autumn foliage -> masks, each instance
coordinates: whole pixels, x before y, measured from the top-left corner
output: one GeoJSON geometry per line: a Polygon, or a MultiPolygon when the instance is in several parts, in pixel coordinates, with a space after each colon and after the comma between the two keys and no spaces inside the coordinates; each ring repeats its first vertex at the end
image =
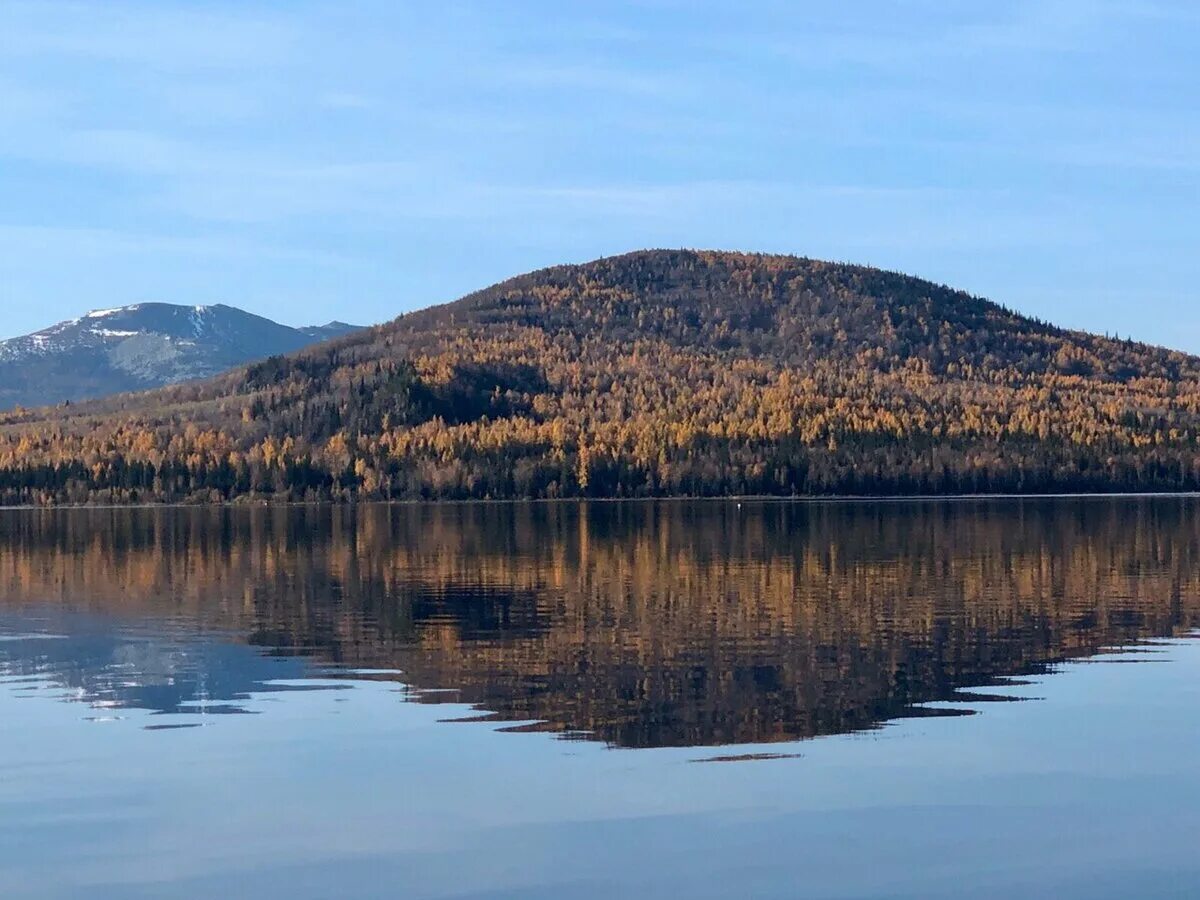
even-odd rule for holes
{"type": "Polygon", "coordinates": [[[442,498],[767,494],[775,495],[880,494],[1197,489],[1200,485],[1200,360],[1186,354],[1050,326],[965,294],[896,273],[790,257],[686,251],[649,251],[527,274],[464,298],[289,357],[273,358],[207,382],[0,418],[0,500],[10,503],[442,498]]]}

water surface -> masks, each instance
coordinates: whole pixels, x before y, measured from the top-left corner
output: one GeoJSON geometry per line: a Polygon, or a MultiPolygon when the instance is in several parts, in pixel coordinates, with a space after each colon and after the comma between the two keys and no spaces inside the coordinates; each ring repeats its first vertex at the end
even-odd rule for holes
{"type": "Polygon", "coordinates": [[[6,897],[358,896],[363,897],[960,897],[1049,896],[1060,897],[1197,896],[1200,870],[1191,844],[1200,824],[1200,643],[1200,501],[1174,498],[898,503],[642,503],[32,511],[0,512],[0,893],[6,897]]]}

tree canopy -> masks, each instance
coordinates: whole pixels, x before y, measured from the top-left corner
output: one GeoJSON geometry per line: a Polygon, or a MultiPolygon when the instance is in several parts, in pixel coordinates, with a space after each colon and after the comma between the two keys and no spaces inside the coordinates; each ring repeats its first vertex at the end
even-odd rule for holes
{"type": "Polygon", "coordinates": [[[1197,489],[1200,485],[1200,359],[1183,353],[1055,327],[958,291],[896,273],[786,256],[686,251],[644,251],[585,264],[544,269],[336,341],[254,364],[208,381],[48,410],[20,411],[0,417],[0,500],[11,503],[438,498],[772,494],[776,495],[883,494],[1197,489]]]}

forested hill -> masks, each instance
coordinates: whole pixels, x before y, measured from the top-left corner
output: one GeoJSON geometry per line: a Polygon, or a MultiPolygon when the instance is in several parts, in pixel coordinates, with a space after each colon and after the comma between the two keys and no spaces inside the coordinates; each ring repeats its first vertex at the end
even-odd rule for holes
{"type": "Polygon", "coordinates": [[[649,251],[535,272],[364,332],[198,383],[83,405],[0,417],[0,501],[25,502],[347,498],[939,493],[1197,489],[1200,485],[1200,359],[1182,353],[1056,328],[963,293],[899,274],[791,257],[691,251],[649,251]]]}

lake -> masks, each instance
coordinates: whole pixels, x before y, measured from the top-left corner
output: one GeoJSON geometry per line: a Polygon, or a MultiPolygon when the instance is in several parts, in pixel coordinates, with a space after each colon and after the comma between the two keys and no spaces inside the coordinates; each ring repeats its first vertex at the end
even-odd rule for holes
{"type": "Polygon", "coordinates": [[[180,509],[17,510],[0,512],[0,897],[788,898],[1200,897],[1200,640],[1200,500],[1163,497],[855,503],[699,502],[180,509]]]}

